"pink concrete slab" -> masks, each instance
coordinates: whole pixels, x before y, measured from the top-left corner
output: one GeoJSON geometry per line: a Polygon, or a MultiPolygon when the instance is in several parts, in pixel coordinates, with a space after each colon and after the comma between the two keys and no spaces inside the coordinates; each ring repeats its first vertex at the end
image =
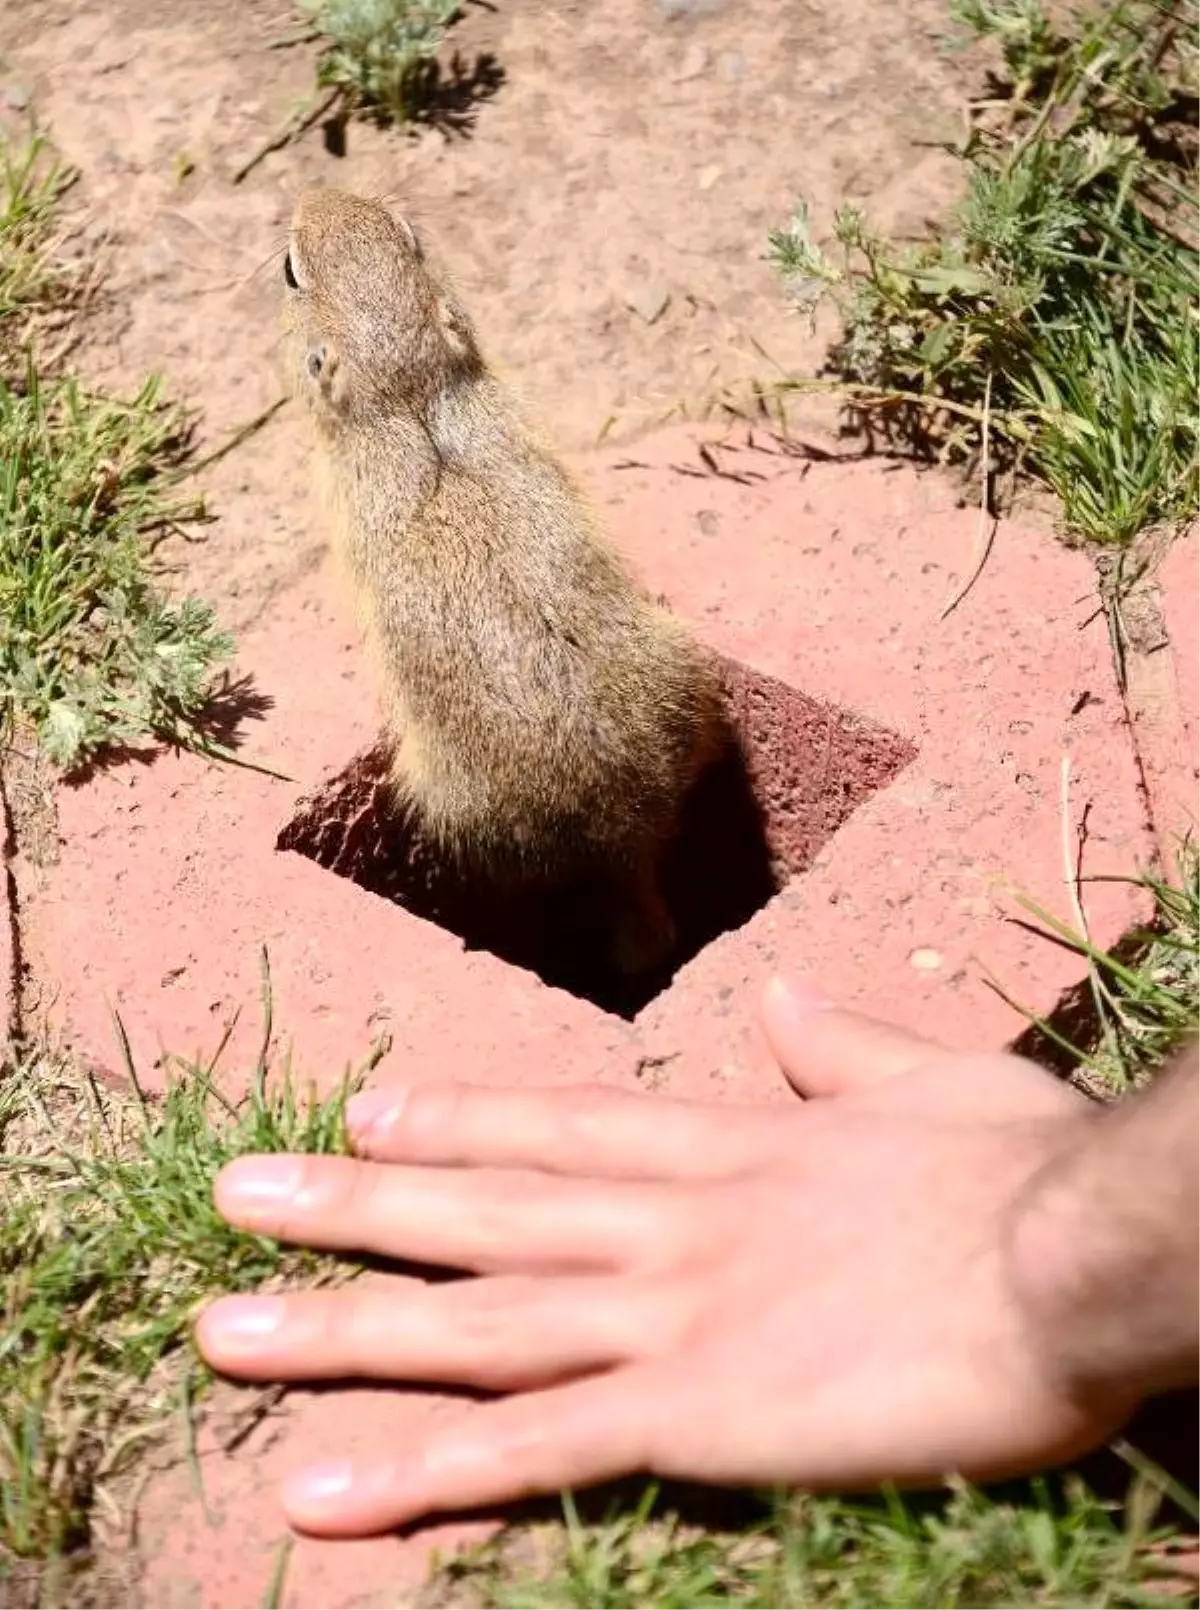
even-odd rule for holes
{"type": "MultiPolygon", "coordinates": [[[[857,810],[808,871],[740,932],[714,944],[639,1023],[649,1052],[677,1056],[674,1077],[751,1094],[769,1074],[747,1051],[747,996],[772,966],[795,966],[815,975],[832,995],[962,1045],[1005,1042],[1022,1024],[986,981],[989,973],[1023,1006],[1044,1012],[1078,970],[1076,962],[1010,921],[1020,892],[1069,917],[1063,841],[1084,832],[1084,873],[1126,873],[1148,866],[1154,853],[1137,787],[1137,770],[1102,619],[1096,619],[1092,564],[1041,533],[1002,522],[983,575],[957,609],[941,620],[977,550],[977,520],[942,479],[883,462],[802,465],[741,450],[717,454],[726,473],[766,477],[750,484],[678,473],[672,488],[660,481],[658,465],[695,466],[684,439],[647,444],[634,455],[650,467],[609,473],[606,483],[626,499],[653,580],[724,652],[909,736],[920,748],[913,766],[857,810]],[[688,1030],[702,1000],[708,1003],[703,1031],[688,1030]]],[[[1095,883],[1085,893],[1094,936],[1116,937],[1145,906],[1127,885],[1095,883]]]]}
{"type": "MultiPolygon", "coordinates": [[[[705,474],[685,432],[637,448],[638,469],[621,453],[596,460],[587,471],[615,532],[645,574],[716,648],[817,698],[862,714],[914,741],[919,755],[892,786],[868,800],[824,849],[806,879],[697,960],[635,1029],[398,911],[274,844],[302,793],[345,766],[375,735],[373,698],[341,599],[327,577],[313,577],[280,600],[265,630],[244,642],[240,661],[275,705],[248,730],[247,753],[291,773],[293,784],[184,757],[115,770],[61,796],[62,858],[34,915],[60,968],[61,1007],[67,1027],[102,1062],[112,1055],[108,1002],[119,1002],[140,1061],[152,1062],[163,1044],[180,1054],[208,1050],[231,1012],[243,1011],[233,1055],[255,1043],[259,947],[268,946],[275,981],[276,1019],[315,1078],[330,1080],[382,1030],[397,1040],[391,1063],[507,1077],[533,1046],[549,1075],[552,1055],[585,1074],[633,1067],[649,1035],[657,1047],[672,1010],[706,982],[736,984],[785,959],[819,971],[834,992],[962,1039],[1004,1039],[1020,1022],[982,983],[982,963],[1043,1009],[1074,976],[1074,963],[998,918],[997,891],[1006,880],[1064,911],[1059,764],[1070,757],[1072,820],[1087,816],[1090,871],[1130,870],[1148,853],[1128,739],[1100,622],[1081,630],[1093,603],[1089,565],[1039,534],[1004,525],[980,582],[948,621],[937,616],[973,553],[975,520],[937,479],[885,464],[807,464],[762,452],[721,455],[756,478],[748,483],[705,474]]],[[[1099,885],[1091,898],[1099,934],[1128,918],[1128,892],[1099,885]]],[[[705,1028],[747,1023],[750,1002],[728,1009],[705,1028]]]]}
{"type": "MultiPolygon", "coordinates": [[[[989,974],[1032,1011],[1046,1012],[1081,973],[1075,958],[1013,922],[1015,890],[1069,916],[1064,861],[1079,856],[1085,875],[1135,872],[1152,858],[1130,740],[1087,559],[1040,532],[1002,523],[982,577],[947,619],[941,612],[975,562],[976,517],[941,479],[883,463],[818,462],[746,447],[714,449],[719,475],[699,459],[694,432],[677,430],[582,465],[614,533],[646,578],[722,654],[908,745],[913,756],[821,842],[811,866],[743,925],[703,949],[631,1024],[557,988],[293,853],[275,850],[302,797],[329,786],[375,738],[374,700],[343,604],[323,574],[285,594],[239,656],[274,705],[248,735],[247,751],[291,774],[291,783],[183,757],[115,771],[61,797],[62,857],[36,910],[41,953],[56,957],[62,1026],[96,1062],[113,1063],[107,1002],[118,1002],[148,1083],[161,1082],[160,1050],[211,1051],[224,1021],[240,1006],[231,1066],[247,1066],[255,1040],[259,947],[270,949],[277,1021],[305,1073],[327,1084],[382,1031],[393,1041],[376,1079],[464,1078],[512,1084],[596,1080],[667,1087],[672,1093],[787,1100],[754,1026],[757,990],[774,967],[802,968],[834,996],[963,1046],[1004,1044],[1024,1023],[989,985],[989,974]]],[[[164,1603],[190,1573],[205,1605],[244,1604],[279,1527],[278,1474],[303,1452],[384,1446],[445,1407],[413,1395],[376,1396],[304,1396],[231,1459],[214,1452],[204,1461],[210,1506],[232,1518],[214,1532],[176,1473],[151,1485],[143,1502],[164,1603]]],[[[426,1559],[425,1536],[354,1547],[305,1544],[295,1556],[286,1603],[375,1604],[426,1559]]],[[[1128,885],[1100,882],[1085,889],[1093,937],[1110,943],[1145,910],[1128,885]]],[[[773,731],[766,720],[761,760],[771,776],[773,731]]],[[[833,766],[823,786],[838,792],[846,781],[833,766]]]]}
{"type": "Polygon", "coordinates": [[[139,1508],[138,1543],[142,1605],[243,1607],[264,1604],[284,1546],[289,1544],[281,1606],[384,1607],[413,1603],[435,1552],[444,1554],[482,1541],[494,1527],[482,1521],[445,1523],[424,1528],[419,1536],[335,1542],[292,1538],[275,1501],[279,1484],[297,1461],[314,1461],[332,1446],[353,1446],[363,1452],[387,1453],[417,1429],[462,1409],[451,1399],[355,1387],[292,1395],[286,1414],[273,1415],[232,1453],[222,1451],[220,1431],[223,1408],[244,1409],[240,1392],[218,1386],[214,1404],[217,1433],[205,1428],[198,1439],[197,1468],[180,1461],[157,1474],[139,1508]],[[201,1471],[202,1495],[197,1486],[195,1469],[201,1471]]]}

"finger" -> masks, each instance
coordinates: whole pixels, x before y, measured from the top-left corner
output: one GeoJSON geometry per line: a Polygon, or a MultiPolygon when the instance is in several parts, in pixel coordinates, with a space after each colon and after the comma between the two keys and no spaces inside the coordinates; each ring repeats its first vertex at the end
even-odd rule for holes
{"type": "Polygon", "coordinates": [[[289,1522],[300,1531],[331,1537],[347,1537],[387,1531],[427,1515],[472,1509],[600,1482],[648,1468],[646,1430],[659,1411],[666,1387],[659,1373],[631,1367],[539,1392],[528,1393],[467,1411],[398,1457],[377,1461],[333,1460],[299,1471],[284,1484],[283,1502],[289,1522]]]}
{"type": "Polygon", "coordinates": [[[535,1172],[391,1166],[336,1156],[254,1155],[234,1160],[218,1174],[213,1191],[221,1215],[241,1229],[323,1249],[378,1254],[395,1259],[480,1272],[540,1272],[601,1271],[670,1261],[681,1246],[692,1203],[676,1190],[645,1184],[566,1181],[535,1172]]]}
{"type": "Polygon", "coordinates": [[[359,1155],[386,1161],[457,1166],[527,1167],[560,1174],[581,1174],[612,1179],[708,1180],[730,1176],[757,1160],[777,1136],[778,1114],[758,1108],[675,1101],[594,1086],[527,1092],[431,1082],[407,1088],[377,1088],[355,1097],[347,1108],[347,1124],[359,1155]]]}
{"type": "Polygon", "coordinates": [[[351,1378],[421,1382],[510,1391],[545,1386],[667,1346],[678,1330],[664,1292],[631,1280],[591,1276],[549,1280],[525,1277],[466,1279],[440,1285],[401,1279],[360,1280],[338,1289],[222,1298],[209,1305],[197,1322],[196,1339],[205,1359],[223,1374],[249,1380],[310,1381],[351,1378]]]}
{"type": "Polygon", "coordinates": [[[834,1096],[867,1089],[945,1057],[945,1051],[921,1037],[870,1018],[836,1008],[811,994],[802,984],[776,977],[769,981],[763,993],[762,1020],[771,1047],[790,1082],[805,1097],[834,1096]]]}
{"type": "Polygon", "coordinates": [[[944,1120],[957,1115],[977,1119],[986,1114],[994,1118],[1050,1116],[1079,1105],[1081,1094],[1028,1060],[1005,1052],[956,1053],[910,1032],[871,1018],[838,1009],[812,997],[803,985],[773,978],[765,988],[762,1011],[767,1037],[791,1084],[806,1098],[872,1091],[874,1104],[912,1112],[924,1109],[944,1120]]]}

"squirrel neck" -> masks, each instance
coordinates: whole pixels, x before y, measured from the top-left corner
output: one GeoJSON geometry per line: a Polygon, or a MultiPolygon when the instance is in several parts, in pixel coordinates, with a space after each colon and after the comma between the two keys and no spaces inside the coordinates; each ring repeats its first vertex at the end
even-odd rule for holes
{"type": "Polygon", "coordinates": [[[528,457],[533,445],[501,386],[487,373],[456,377],[414,405],[406,402],[343,426],[331,446],[331,454],[346,496],[353,502],[367,491],[375,504],[382,489],[400,510],[411,511],[432,492],[441,473],[458,470],[483,476],[506,476],[528,457]]]}
{"type": "Polygon", "coordinates": [[[440,472],[438,453],[420,419],[412,414],[392,412],[345,424],[326,437],[328,484],[348,528],[351,555],[361,566],[373,535],[384,529],[403,532],[436,488],[440,472]]]}
{"type": "Polygon", "coordinates": [[[412,527],[423,505],[434,495],[443,476],[459,473],[501,483],[519,479],[537,453],[502,389],[488,374],[458,377],[415,406],[404,402],[361,419],[346,421],[325,437],[334,492],[348,519],[352,552],[356,553],[367,534],[388,528],[399,535],[412,527]]]}
{"type": "Polygon", "coordinates": [[[505,476],[527,456],[529,441],[508,395],[491,375],[484,371],[460,376],[436,392],[424,412],[424,421],[442,466],[459,468],[484,476],[505,476]]]}

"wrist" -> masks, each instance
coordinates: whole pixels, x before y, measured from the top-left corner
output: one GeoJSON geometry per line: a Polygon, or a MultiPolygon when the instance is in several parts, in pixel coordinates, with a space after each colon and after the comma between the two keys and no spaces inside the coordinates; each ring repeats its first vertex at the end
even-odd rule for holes
{"type": "Polygon", "coordinates": [[[1006,1252],[1011,1289],[1040,1363],[1068,1394],[1079,1399],[1125,1399],[1132,1405],[1145,1396],[1193,1381],[1196,1371],[1195,1273],[1189,1274],[1185,1243],[1189,1233],[1152,1178],[1154,1135],[1147,1132],[1147,1102],[1141,1097],[1083,1113],[1062,1130],[1061,1141],[1020,1192],[1009,1219],[1006,1252]]]}

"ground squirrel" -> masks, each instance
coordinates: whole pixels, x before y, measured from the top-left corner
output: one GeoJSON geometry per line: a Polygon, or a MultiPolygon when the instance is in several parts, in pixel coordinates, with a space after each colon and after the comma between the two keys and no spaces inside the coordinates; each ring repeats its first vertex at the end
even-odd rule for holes
{"type": "Polygon", "coordinates": [[[483,360],[470,319],[412,225],[376,202],[320,186],[298,198],[284,262],[285,324],[293,382],[312,410],[335,505],[335,525],[382,669],[398,791],[444,852],[492,877],[529,881],[600,872],[611,901],[611,961],[627,974],[656,968],[668,959],[675,932],[659,886],[659,866],[686,791],[725,742],[716,669],[679,622],[642,592],[598,532],[583,497],[522,421],[517,406],[483,360]]]}

